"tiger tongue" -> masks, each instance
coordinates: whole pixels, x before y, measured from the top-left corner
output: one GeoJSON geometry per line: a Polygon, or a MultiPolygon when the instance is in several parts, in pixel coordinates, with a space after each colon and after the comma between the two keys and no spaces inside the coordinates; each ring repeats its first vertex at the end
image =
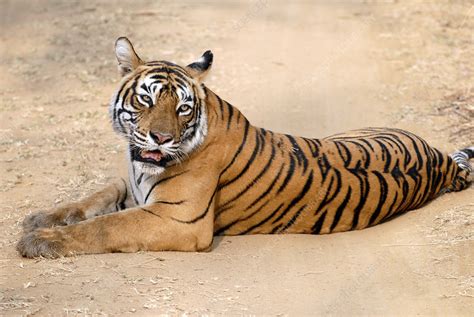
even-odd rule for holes
{"type": "Polygon", "coordinates": [[[154,151],[143,151],[141,152],[141,156],[146,159],[151,159],[156,161],[160,161],[163,156],[163,153],[162,153],[158,150],[154,151]]]}

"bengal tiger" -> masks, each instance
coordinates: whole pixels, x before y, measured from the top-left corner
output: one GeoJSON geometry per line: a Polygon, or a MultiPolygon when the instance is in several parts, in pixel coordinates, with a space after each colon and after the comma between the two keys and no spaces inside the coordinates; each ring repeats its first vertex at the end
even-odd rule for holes
{"type": "Polygon", "coordinates": [[[80,201],[46,212],[40,212],[27,216],[23,223],[24,233],[16,248],[23,257],[53,257],[95,253],[175,250],[180,251],[210,251],[214,235],[273,234],[296,233],[323,234],[367,228],[410,210],[416,209],[445,191],[456,191],[466,188],[470,182],[471,165],[468,160],[474,157],[474,147],[463,149],[450,156],[442,153],[414,134],[399,129],[381,128],[368,128],[317,139],[281,134],[253,126],[240,111],[208,89],[202,82],[212,65],[213,54],[207,50],[199,60],[184,67],[165,61],[144,62],[137,54],[128,38],[122,37],[116,41],[115,51],[122,80],[110,103],[110,115],[114,130],[128,141],[129,181],[122,180],[80,201]]]}

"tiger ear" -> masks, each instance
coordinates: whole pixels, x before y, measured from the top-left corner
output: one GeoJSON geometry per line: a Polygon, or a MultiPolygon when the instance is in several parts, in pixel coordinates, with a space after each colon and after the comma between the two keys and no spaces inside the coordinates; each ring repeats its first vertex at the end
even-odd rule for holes
{"type": "Polygon", "coordinates": [[[199,81],[203,80],[210,70],[212,65],[213,59],[213,53],[209,50],[207,50],[197,61],[192,63],[187,66],[186,65],[186,69],[191,76],[199,81]]]}
{"type": "Polygon", "coordinates": [[[139,66],[143,64],[143,62],[140,58],[136,53],[131,42],[125,37],[119,37],[115,43],[115,52],[118,63],[119,72],[124,76],[134,70],[139,66]]]}

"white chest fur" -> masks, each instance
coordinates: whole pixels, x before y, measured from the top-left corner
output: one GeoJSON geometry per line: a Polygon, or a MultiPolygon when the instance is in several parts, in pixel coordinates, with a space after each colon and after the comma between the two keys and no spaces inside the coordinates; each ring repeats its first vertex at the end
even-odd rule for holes
{"type": "Polygon", "coordinates": [[[142,165],[143,163],[131,160],[129,156],[128,163],[128,167],[130,188],[132,197],[135,204],[140,205],[146,205],[147,203],[151,203],[150,195],[152,190],[159,180],[160,174],[164,171],[164,167],[158,167],[150,169],[145,168],[144,169],[142,165]]]}

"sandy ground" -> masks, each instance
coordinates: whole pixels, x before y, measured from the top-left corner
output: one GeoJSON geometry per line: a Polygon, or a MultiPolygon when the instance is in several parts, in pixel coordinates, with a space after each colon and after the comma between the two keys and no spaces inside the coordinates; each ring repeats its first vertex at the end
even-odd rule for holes
{"type": "Polygon", "coordinates": [[[212,253],[153,253],[93,255],[52,260],[20,258],[13,248],[20,235],[20,222],[26,214],[86,196],[124,171],[123,142],[113,134],[107,116],[107,103],[118,81],[112,43],[118,36],[128,35],[144,57],[188,63],[210,48],[215,53],[214,69],[206,84],[227,101],[239,107],[253,123],[277,131],[319,137],[362,126],[394,126],[414,131],[445,152],[474,143],[474,48],[474,1],[427,4],[402,1],[378,3],[374,1],[310,1],[292,2],[264,0],[238,3],[153,1],[0,1],[0,6],[0,165],[0,315],[153,315],[157,313],[307,315],[474,315],[474,188],[443,196],[424,207],[382,225],[362,231],[322,236],[296,235],[227,237],[216,239],[212,253]]]}

